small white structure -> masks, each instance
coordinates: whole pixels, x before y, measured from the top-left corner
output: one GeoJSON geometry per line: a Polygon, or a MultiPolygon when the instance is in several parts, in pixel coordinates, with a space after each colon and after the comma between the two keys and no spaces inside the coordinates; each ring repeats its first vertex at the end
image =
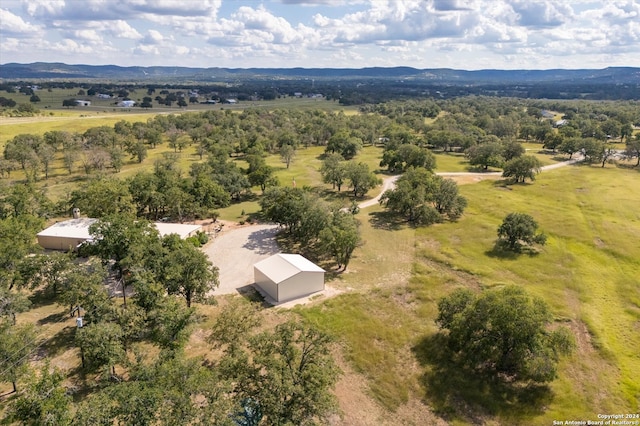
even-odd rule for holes
{"type": "Polygon", "coordinates": [[[87,218],[77,218],[56,223],[37,234],[37,240],[39,245],[45,249],[60,250],[74,250],[83,242],[91,240],[91,236],[89,233],[89,227],[98,220],[97,219],[87,218]]]}
{"type": "Polygon", "coordinates": [[[78,106],[91,106],[91,101],[85,100],[75,100],[75,105],[78,106]]]}
{"type": "MultiPolygon", "coordinates": [[[[56,223],[37,234],[38,244],[45,249],[58,250],[74,250],[81,244],[87,241],[93,241],[88,228],[99,219],[92,218],[75,218],[68,220],[56,223]]],[[[197,225],[173,223],[163,223],[159,222],[153,224],[158,231],[161,237],[172,234],[176,234],[182,239],[195,235],[202,229],[202,225],[197,225]]],[[[74,216],[77,214],[74,208],[74,216]]]]}
{"type": "Polygon", "coordinates": [[[274,300],[279,303],[302,297],[320,291],[324,290],[324,270],[299,254],[284,254],[280,253],[272,256],[259,262],[254,265],[254,273],[255,283],[274,300]]]}
{"type": "Polygon", "coordinates": [[[136,102],[132,100],[122,100],[124,101],[120,101],[118,104],[119,107],[125,107],[127,108],[134,107],[136,102]]]}

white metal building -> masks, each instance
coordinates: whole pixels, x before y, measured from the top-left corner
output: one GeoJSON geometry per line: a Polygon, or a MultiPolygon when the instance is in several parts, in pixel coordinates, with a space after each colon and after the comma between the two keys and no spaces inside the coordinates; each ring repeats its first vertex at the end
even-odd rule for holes
{"type": "Polygon", "coordinates": [[[74,250],[82,243],[91,239],[89,232],[89,227],[98,220],[97,219],[87,218],[77,218],[56,223],[37,234],[38,244],[45,249],[60,250],[74,250]]]}
{"type": "Polygon", "coordinates": [[[254,265],[254,272],[255,284],[268,294],[271,298],[277,302],[282,302],[302,297],[320,291],[324,290],[324,270],[309,260],[298,254],[284,254],[280,253],[272,256],[259,262],[254,265]]]}
{"type": "MultiPolygon", "coordinates": [[[[99,219],[92,218],[75,218],[68,220],[56,223],[37,234],[38,244],[45,249],[60,250],[75,250],[81,243],[93,239],[89,233],[89,227],[99,219]]],[[[197,234],[201,229],[201,225],[184,224],[174,223],[163,223],[159,222],[153,224],[158,231],[161,237],[170,234],[177,234],[183,239],[197,234]]]]}

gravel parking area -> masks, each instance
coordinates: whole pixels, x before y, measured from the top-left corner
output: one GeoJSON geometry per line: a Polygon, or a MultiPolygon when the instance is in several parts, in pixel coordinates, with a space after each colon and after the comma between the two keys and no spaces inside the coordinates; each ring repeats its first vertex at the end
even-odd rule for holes
{"type": "Polygon", "coordinates": [[[259,261],[279,252],[275,237],[278,229],[277,225],[269,224],[259,224],[232,228],[226,227],[207,245],[203,249],[213,264],[219,268],[219,276],[220,286],[211,294],[216,295],[237,293],[239,288],[252,284],[254,280],[253,265],[259,261]]]}

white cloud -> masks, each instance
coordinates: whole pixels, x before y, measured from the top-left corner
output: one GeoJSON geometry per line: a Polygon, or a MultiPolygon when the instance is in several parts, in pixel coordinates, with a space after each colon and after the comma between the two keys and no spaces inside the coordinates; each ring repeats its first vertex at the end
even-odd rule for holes
{"type": "Polygon", "coordinates": [[[105,31],[107,31],[113,36],[117,38],[132,39],[139,39],[143,36],[139,32],[125,21],[123,20],[110,21],[105,28],[105,31]]]}
{"type": "Polygon", "coordinates": [[[20,34],[29,35],[40,30],[38,26],[30,24],[21,18],[21,17],[14,14],[8,10],[0,8],[0,31],[4,34],[14,34],[16,35],[20,34]]]}
{"type": "Polygon", "coordinates": [[[128,65],[141,62],[168,65],[200,65],[212,62],[220,66],[309,66],[310,62],[323,66],[344,67],[409,65],[418,67],[497,68],[529,67],[535,68],[576,64],[586,67],[601,67],[611,65],[640,65],[640,2],[635,0],[388,0],[226,0],[125,0],[4,0],[0,9],[1,53],[11,52],[11,61],[66,60],[76,63],[87,61],[128,65]]]}
{"type": "Polygon", "coordinates": [[[79,30],[73,31],[74,38],[83,40],[85,42],[94,42],[96,43],[101,42],[102,39],[95,30],[83,29],[84,30],[79,30]]]}
{"type": "Polygon", "coordinates": [[[537,1],[527,0],[512,0],[511,4],[513,9],[518,15],[518,23],[523,26],[528,27],[552,27],[561,25],[571,18],[573,13],[571,8],[564,1],[548,0],[537,1]]]}
{"type": "Polygon", "coordinates": [[[151,45],[154,45],[162,43],[164,39],[164,36],[158,31],[152,29],[147,32],[147,34],[142,41],[143,43],[151,45]]]}
{"type": "Polygon", "coordinates": [[[129,0],[121,3],[128,3],[132,10],[139,12],[152,14],[178,16],[202,16],[215,17],[221,5],[222,0],[129,0]]]}

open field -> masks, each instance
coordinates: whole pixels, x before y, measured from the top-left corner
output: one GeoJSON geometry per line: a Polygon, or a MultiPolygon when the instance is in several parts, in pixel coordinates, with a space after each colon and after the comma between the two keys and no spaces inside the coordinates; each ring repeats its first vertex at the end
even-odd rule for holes
{"type": "Polygon", "coordinates": [[[376,212],[361,211],[365,245],[357,251],[347,274],[340,278],[341,284],[353,291],[311,309],[300,309],[300,313],[345,340],[348,355],[358,370],[370,379],[372,392],[388,409],[398,409],[415,398],[425,401],[452,422],[495,419],[500,424],[551,424],[554,419],[594,418],[597,413],[619,410],[632,412],[638,409],[640,390],[636,372],[640,370],[640,332],[640,292],[636,274],[640,267],[640,193],[631,191],[639,177],[637,170],[572,166],[541,174],[536,184],[505,187],[490,181],[461,187],[461,192],[469,199],[469,208],[458,223],[447,223],[415,230],[403,226],[393,231],[377,226],[376,212]],[[530,404],[496,400],[480,391],[464,389],[464,384],[453,379],[437,384],[430,363],[420,358],[419,346],[425,337],[435,334],[436,301],[459,286],[477,290],[506,284],[518,285],[549,303],[558,323],[568,325],[575,334],[578,345],[574,354],[562,363],[559,376],[544,399],[530,404]],[[533,215],[550,238],[548,243],[538,255],[513,256],[493,251],[497,227],[505,215],[512,211],[526,212],[533,215]],[[463,395],[471,404],[465,410],[454,402],[463,395]]]}

